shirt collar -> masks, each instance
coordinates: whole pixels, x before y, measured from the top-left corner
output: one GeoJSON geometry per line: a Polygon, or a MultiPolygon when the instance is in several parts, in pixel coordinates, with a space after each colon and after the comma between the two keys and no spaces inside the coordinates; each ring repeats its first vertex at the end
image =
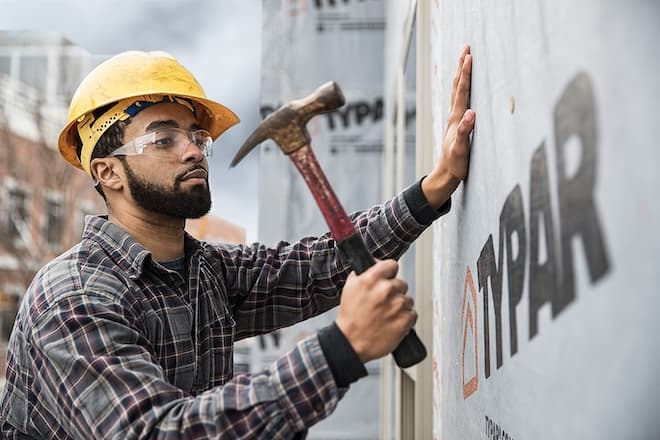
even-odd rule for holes
{"type": "MultiPolygon", "coordinates": [[[[100,246],[122,270],[126,271],[131,278],[137,278],[141,276],[147,261],[152,262],[151,252],[145,248],[139,243],[129,234],[119,226],[109,221],[107,216],[87,216],[85,219],[85,225],[83,235],[83,239],[92,240],[100,246]]],[[[186,232],[184,240],[184,251],[186,255],[192,255],[202,249],[201,243],[186,232]]]]}

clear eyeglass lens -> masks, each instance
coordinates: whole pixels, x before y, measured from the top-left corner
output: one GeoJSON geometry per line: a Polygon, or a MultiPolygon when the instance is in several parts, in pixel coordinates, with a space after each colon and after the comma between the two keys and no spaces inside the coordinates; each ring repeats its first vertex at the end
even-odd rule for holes
{"type": "Polygon", "coordinates": [[[177,151],[184,150],[190,143],[194,143],[205,155],[209,156],[211,151],[212,139],[206,130],[198,130],[192,131],[173,128],[171,129],[166,129],[155,132],[153,140],[145,146],[147,150],[151,149],[155,151],[177,151]]]}
{"type": "Polygon", "coordinates": [[[192,136],[193,141],[200,150],[208,157],[210,157],[212,153],[212,149],[213,141],[211,136],[209,132],[205,130],[197,130],[193,132],[189,132],[192,136]]]}
{"type": "Polygon", "coordinates": [[[213,141],[209,132],[203,129],[197,130],[188,130],[176,128],[161,129],[138,138],[114,151],[111,155],[125,155],[151,153],[164,153],[168,154],[175,153],[183,153],[190,143],[194,143],[202,152],[207,157],[211,157],[213,141]]]}

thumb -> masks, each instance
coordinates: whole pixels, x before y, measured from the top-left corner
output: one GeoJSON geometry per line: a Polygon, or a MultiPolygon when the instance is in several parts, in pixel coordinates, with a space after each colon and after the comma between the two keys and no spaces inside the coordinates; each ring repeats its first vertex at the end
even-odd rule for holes
{"type": "Polygon", "coordinates": [[[460,155],[467,154],[468,152],[467,147],[469,144],[469,137],[474,127],[475,119],[475,114],[473,110],[469,109],[463,115],[457,129],[456,137],[454,143],[455,152],[460,155]]]}
{"type": "Polygon", "coordinates": [[[472,130],[474,126],[476,116],[474,110],[468,108],[463,115],[458,130],[459,136],[467,137],[472,130]]]}

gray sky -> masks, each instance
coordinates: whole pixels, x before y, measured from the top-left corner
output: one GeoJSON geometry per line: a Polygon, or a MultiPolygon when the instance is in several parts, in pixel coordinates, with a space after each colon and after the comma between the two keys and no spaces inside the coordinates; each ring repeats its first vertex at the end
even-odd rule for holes
{"type": "Polygon", "coordinates": [[[70,0],[0,0],[0,30],[39,30],[59,32],[75,43],[93,53],[110,55],[126,50],[164,50],[174,55],[197,77],[209,97],[227,105],[241,118],[241,123],[222,136],[217,143],[212,161],[211,182],[213,197],[213,213],[245,227],[249,241],[256,241],[258,152],[254,152],[233,169],[227,168],[231,158],[258,123],[260,83],[261,33],[261,0],[115,0],[111,2],[70,0]]]}

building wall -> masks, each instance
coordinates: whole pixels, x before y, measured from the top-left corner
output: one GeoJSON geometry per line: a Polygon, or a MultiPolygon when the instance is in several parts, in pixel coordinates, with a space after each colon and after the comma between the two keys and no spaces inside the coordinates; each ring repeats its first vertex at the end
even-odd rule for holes
{"type": "Polygon", "coordinates": [[[417,332],[432,350],[432,369],[425,362],[408,371],[383,371],[385,416],[382,420],[382,438],[658,438],[660,430],[654,411],[658,404],[654,372],[659,366],[656,319],[658,275],[653,266],[660,244],[655,225],[658,221],[658,155],[651,128],[660,113],[660,83],[653,74],[659,53],[656,46],[660,8],[654,1],[568,2],[448,2],[421,0],[409,2],[417,9],[416,24],[409,27],[404,2],[387,4],[385,157],[384,176],[396,182],[407,159],[400,145],[410,131],[399,109],[410,107],[404,36],[416,33],[416,131],[415,148],[417,175],[428,171],[437,157],[447,118],[451,84],[461,46],[470,43],[474,57],[471,105],[477,113],[469,175],[453,197],[452,213],[435,223],[428,252],[428,232],[416,244],[415,275],[418,314],[417,332]],[[430,284],[434,293],[430,305],[422,294],[430,284]],[[425,391],[432,389],[432,400],[427,404],[425,391]],[[433,322],[429,336],[425,338],[428,321],[433,322]],[[433,433],[425,430],[430,415],[433,433]]]}
{"type": "MultiPolygon", "coordinates": [[[[4,201],[2,215],[5,227],[12,219],[11,191],[24,190],[27,197],[25,225],[29,234],[12,237],[4,236],[1,245],[3,249],[33,247],[40,250],[43,257],[50,258],[64,247],[79,240],[85,213],[103,213],[105,209],[102,199],[93,188],[91,179],[84,173],[71,167],[61,159],[58,152],[44,143],[36,142],[17,136],[11,132],[4,132],[2,138],[2,151],[0,151],[0,180],[3,186],[2,200],[4,201]],[[61,222],[60,232],[48,237],[48,229],[53,222],[61,222]],[[60,205],[59,210],[52,210],[53,205],[60,205]]],[[[14,217],[13,224],[18,220],[14,217]]]]}
{"type": "MultiPolygon", "coordinates": [[[[2,303],[7,303],[5,296],[22,295],[37,269],[47,261],[79,240],[85,215],[105,212],[105,207],[86,174],[73,169],[60,159],[57,152],[43,144],[19,137],[0,126],[2,133],[0,153],[0,295],[2,303]]],[[[9,333],[3,332],[0,337],[7,338],[9,333]]]]}
{"type": "Polygon", "coordinates": [[[657,371],[660,361],[656,312],[659,308],[657,258],[660,251],[658,198],[660,186],[657,169],[660,162],[655,132],[660,112],[660,81],[656,73],[660,51],[656,43],[660,34],[660,7],[657,1],[530,1],[494,2],[471,0],[460,2],[432,2],[429,17],[432,30],[429,51],[419,56],[430,58],[431,90],[435,139],[440,141],[447,115],[451,81],[462,44],[470,43],[474,57],[471,103],[477,114],[468,179],[454,195],[452,213],[434,226],[434,361],[438,366],[434,376],[434,417],[436,438],[594,439],[659,438],[657,371]]]}

